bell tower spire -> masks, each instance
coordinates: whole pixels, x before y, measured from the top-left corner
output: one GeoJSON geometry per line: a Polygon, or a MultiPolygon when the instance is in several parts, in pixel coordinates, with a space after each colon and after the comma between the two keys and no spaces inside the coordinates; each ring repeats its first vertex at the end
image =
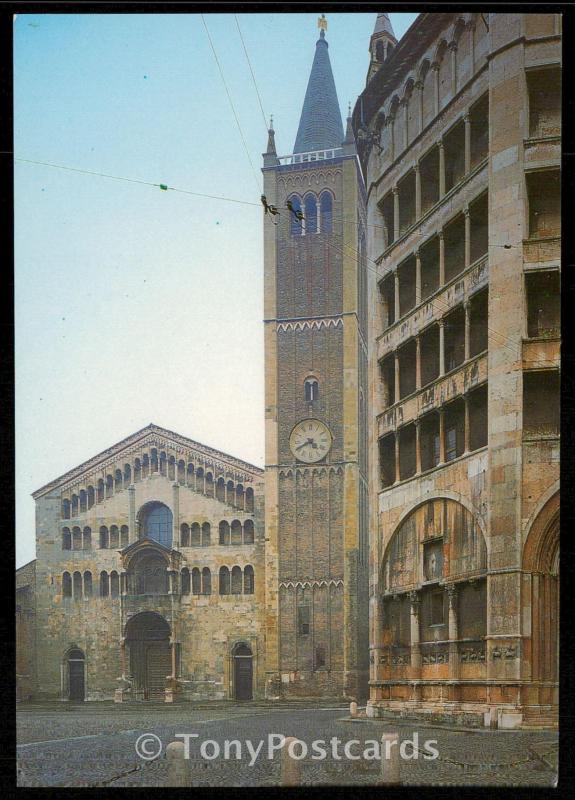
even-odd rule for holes
{"type": "Polygon", "coordinates": [[[327,21],[324,15],[317,20],[321,35],[316,43],[316,49],[306,92],[293,153],[302,153],[340,147],[344,137],[341,114],[325,36],[327,21]]]}
{"type": "Polygon", "coordinates": [[[397,42],[388,13],[379,13],[377,17],[373,33],[370,40],[369,50],[370,52],[370,64],[366,83],[369,83],[371,79],[389,57],[397,42]]]}

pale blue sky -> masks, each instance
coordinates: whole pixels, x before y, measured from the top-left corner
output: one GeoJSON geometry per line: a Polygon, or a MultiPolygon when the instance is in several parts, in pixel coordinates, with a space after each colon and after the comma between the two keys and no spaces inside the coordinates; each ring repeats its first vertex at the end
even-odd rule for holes
{"type": "MultiPolygon", "coordinates": [[[[121,439],[152,422],[262,466],[264,450],[262,209],[168,192],[150,187],[20,163],[15,163],[17,564],[34,558],[34,490],[121,439]]],[[[44,15],[18,15],[15,24],[15,156],[51,162],[259,203],[259,191],[238,131],[199,15],[44,15]]],[[[292,151],[317,37],[317,14],[263,14],[238,16],[267,116],[273,113],[279,155],[292,151]]],[[[259,182],[266,132],[233,14],[209,14],[205,17],[235,105],[259,182]]],[[[343,117],[364,86],[374,14],[328,14],[327,40],[343,117]]],[[[398,38],[418,15],[390,14],[398,38]]]]}

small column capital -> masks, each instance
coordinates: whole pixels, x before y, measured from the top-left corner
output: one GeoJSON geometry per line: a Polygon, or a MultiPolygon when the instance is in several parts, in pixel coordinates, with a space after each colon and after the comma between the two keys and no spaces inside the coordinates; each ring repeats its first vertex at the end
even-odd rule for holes
{"type": "Polygon", "coordinates": [[[443,139],[441,136],[436,142],[436,144],[439,149],[443,149],[444,146],[443,139]]]}
{"type": "Polygon", "coordinates": [[[395,195],[397,195],[399,190],[398,191],[398,186],[396,183],[392,188],[392,193],[395,195]]]}
{"type": "Polygon", "coordinates": [[[438,72],[440,67],[440,66],[439,62],[435,61],[434,60],[431,64],[431,70],[438,72]]]}
{"type": "Polygon", "coordinates": [[[469,206],[467,205],[465,205],[463,209],[463,212],[465,217],[469,217],[470,213],[469,206]]]}
{"type": "Polygon", "coordinates": [[[437,322],[439,328],[443,328],[445,324],[445,322],[443,318],[440,318],[437,322]]]}
{"type": "Polygon", "coordinates": [[[418,173],[420,169],[420,164],[419,160],[415,160],[413,163],[412,168],[415,173],[418,173]]]}
{"type": "Polygon", "coordinates": [[[466,125],[470,124],[470,113],[469,109],[467,110],[466,110],[463,116],[463,120],[466,125]]]}
{"type": "Polygon", "coordinates": [[[421,600],[419,592],[417,590],[413,590],[408,593],[408,597],[411,604],[411,609],[414,614],[418,614],[421,600]]]}
{"type": "Polygon", "coordinates": [[[438,230],[437,235],[440,240],[443,240],[444,238],[444,229],[442,228],[438,230]]]}
{"type": "Polygon", "coordinates": [[[458,588],[455,584],[451,584],[447,586],[448,599],[450,606],[454,609],[457,598],[458,588]]]}
{"type": "Polygon", "coordinates": [[[449,43],[448,48],[449,50],[453,52],[453,51],[457,51],[458,47],[457,41],[453,40],[449,43]]]}

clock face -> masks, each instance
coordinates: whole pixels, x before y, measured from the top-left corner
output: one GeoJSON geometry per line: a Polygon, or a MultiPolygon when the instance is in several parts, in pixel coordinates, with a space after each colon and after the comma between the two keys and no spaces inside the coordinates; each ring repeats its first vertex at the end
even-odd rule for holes
{"type": "Polygon", "coordinates": [[[328,427],[322,422],[316,419],[306,419],[296,424],[291,433],[290,438],[290,448],[294,456],[300,461],[307,463],[313,463],[318,461],[325,457],[331,448],[332,442],[332,436],[328,427]]]}

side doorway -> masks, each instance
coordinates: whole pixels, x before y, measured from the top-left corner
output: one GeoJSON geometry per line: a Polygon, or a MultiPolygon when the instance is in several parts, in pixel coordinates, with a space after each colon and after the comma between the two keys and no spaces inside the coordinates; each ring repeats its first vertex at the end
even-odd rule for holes
{"type": "Polygon", "coordinates": [[[85,657],[83,651],[78,648],[74,648],[68,651],[66,660],[67,674],[68,700],[72,702],[83,702],[85,699],[85,657]]]}
{"type": "Polygon", "coordinates": [[[234,646],[233,653],[234,699],[238,701],[249,701],[253,699],[253,656],[251,648],[245,643],[239,643],[234,646]]]}

